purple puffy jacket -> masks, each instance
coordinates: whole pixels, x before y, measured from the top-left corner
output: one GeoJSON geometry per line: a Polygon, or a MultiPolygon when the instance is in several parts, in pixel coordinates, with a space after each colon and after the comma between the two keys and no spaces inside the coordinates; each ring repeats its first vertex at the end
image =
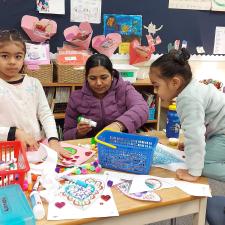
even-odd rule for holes
{"type": "Polygon", "coordinates": [[[110,124],[115,121],[121,122],[126,128],[129,133],[135,133],[136,129],[143,125],[147,121],[148,117],[148,108],[147,104],[139,92],[137,92],[133,86],[129,82],[125,82],[122,78],[116,79],[114,78],[112,85],[107,94],[103,99],[99,99],[94,96],[87,83],[84,84],[81,90],[76,90],[72,92],[67,106],[64,127],[64,140],[76,139],[76,134],[77,120],[78,116],[82,116],[86,118],[91,119],[97,122],[97,127],[92,129],[86,136],[85,138],[94,136],[101,130],[106,126],[110,124]]]}

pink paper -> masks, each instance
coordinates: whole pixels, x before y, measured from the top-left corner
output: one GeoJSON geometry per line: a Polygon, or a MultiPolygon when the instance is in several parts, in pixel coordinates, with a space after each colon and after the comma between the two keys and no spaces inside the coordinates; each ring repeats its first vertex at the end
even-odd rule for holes
{"type": "Polygon", "coordinates": [[[52,20],[44,19],[39,20],[38,18],[33,16],[26,15],[22,17],[21,24],[22,29],[23,29],[32,41],[37,42],[43,42],[49,39],[56,33],[57,29],[57,24],[56,22],[52,20]]]}
{"type": "Polygon", "coordinates": [[[115,51],[118,47],[121,42],[122,42],[121,35],[117,33],[111,33],[106,36],[102,35],[96,36],[92,39],[92,47],[98,51],[99,53],[104,54],[109,57],[111,57],[115,51]]]}
{"type": "Polygon", "coordinates": [[[65,158],[61,160],[60,161],[58,164],[66,167],[70,167],[76,165],[76,166],[80,165],[84,163],[93,156],[96,152],[90,149],[85,149],[85,148],[73,145],[62,142],[60,143],[63,148],[68,147],[73,149],[77,152],[69,159],[65,159],[65,158]]]}
{"type": "Polygon", "coordinates": [[[87,22],[83,22],[81,23],[80,23],[79,27],[75,25],[67,28],[64,31],[64,36],[66,40],[67,41],[77,46],[83,48],[81,49],[87,50],[89,47],[91,40],[93,32],[93,31],[90,24],[87,22]]]}

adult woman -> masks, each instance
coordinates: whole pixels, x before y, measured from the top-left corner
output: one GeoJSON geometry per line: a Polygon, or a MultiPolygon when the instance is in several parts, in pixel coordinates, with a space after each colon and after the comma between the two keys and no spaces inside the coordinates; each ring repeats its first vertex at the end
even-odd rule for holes
{"type": "Polygon", "coordinates": [[[95,136],[99,131],[106,127],[115,131],[126,131],[133,134],[137,129],[145,123],[148,117],[148,107],[145,101],[139,93],[134,88],[131,84],[122,80],[117,71],[113,69],[112,64],[109,58],[102,54],[94,54],[87,61],[85,67],[86,73],[85,71],[86,81],[81,90],[77,90],[72,93],[69,100],[66,113],[64,128],[64,138],[65,140],[95,136]],[[94,128],[83,122],[77,122],[78,116],[82,116],[86,118],[91,119],[97,122],[97,127],[94,128]]]}

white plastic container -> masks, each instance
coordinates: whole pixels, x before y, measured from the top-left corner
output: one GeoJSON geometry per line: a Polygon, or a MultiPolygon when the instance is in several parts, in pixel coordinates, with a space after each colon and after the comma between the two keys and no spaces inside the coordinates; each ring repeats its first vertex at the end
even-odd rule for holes
{"type": "Polygon", "coordinates": [[[121,77],[126,81],[130,81],[131,83],[135,83],[137,78],[137,72],[139,69],[140,68],[127,64],[114,64],[113,67],[115,69],[119,72],[120,72],[121,77]]]}
{"type": "Polygon", "coordinates": [[[30,198],[31,202],[35,219],[39,220],[43,219],[45,215],[45,211],[39,194],[37,191],[33,191],[32,193],[31,191],[30,198]]]}

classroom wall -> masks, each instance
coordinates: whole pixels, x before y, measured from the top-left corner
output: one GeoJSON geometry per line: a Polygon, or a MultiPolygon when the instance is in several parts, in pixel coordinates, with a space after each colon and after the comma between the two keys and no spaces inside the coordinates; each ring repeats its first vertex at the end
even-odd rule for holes
{"type": "MultiPolygon", "coordinates": [[[[158,26],[164,25],[163,29],[158,33],[162,39],[162,43],[157,48],[157,53],[163,53],[167,52],[167,46],[169,42],[173,42],[177,39],[183,40],[184,39],[188,41],[188,47],[192,54],[196,54],[196,46],[203,46],[207,54],[212,54],[213,50],[215,30],[215,26],[225,26],[225,12],[219,12],[206,11],[192,10],[168,9],[168,1],[166,0],[102,0],[102,15],[111,13],[120,14],[125,14],[142,15],[143,19],[143,25],[148,25],[151,21],[158,26]]],[[[66,15],[61,15],[39,14],[36,10],[36,0],[2,0],[0,3],[0,28],[3,29],[20,28],[20,23],[22,16],[26,14],[36,16],[40,18],[48,18],[56,21],[58,25],[58,32],[50,41],[52,52],[56,52],[57,46],[61,46],[64,39],[62,32],[65,28],[79,23],[70,23],[70,0],[65,0],[66,5],[65,9],[66,11],[66,15]]],[[[95,36],[103,33],[103,23],[99,24],[92,24],[95,36]]],[[[147,30],[143,28],[143,35],[142,40],[143,44],[146,44],[146,40],[145,35],[147,34],[147,30]]]]}

